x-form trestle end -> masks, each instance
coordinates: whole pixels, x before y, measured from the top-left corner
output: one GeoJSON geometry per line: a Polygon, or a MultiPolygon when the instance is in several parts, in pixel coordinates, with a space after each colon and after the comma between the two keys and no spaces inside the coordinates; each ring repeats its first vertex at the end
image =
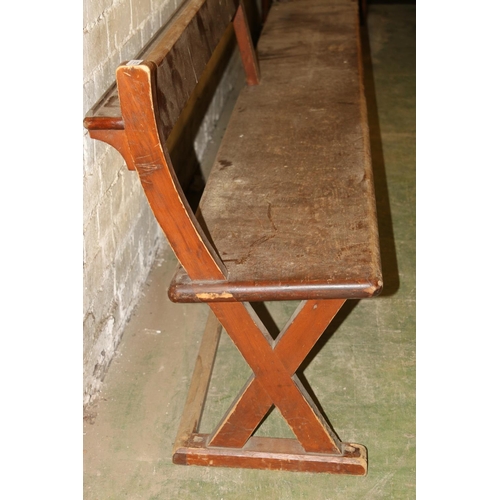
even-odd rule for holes
{"type": "Polygon", "coordinates": [[[180,427],[174,448],[173,462],[179,464],[336,473],[365,476],[367,469],[367,456],[365,446],[342,442],[324,418],[295,374],[301,364],[344,303],[344,299],[326,300],[303,300],[275,341],[272,338],[251,306],[242,302],[210,303],[211,310],[200,348],[180,427]],[[253,373],[212,434],[199,434],[199,426],[219,342],[222,325],[251,368],[253,373]],[[296,439],[257,437],[252,435],[273,405],[277,407],[295,435],[296,439]]]}

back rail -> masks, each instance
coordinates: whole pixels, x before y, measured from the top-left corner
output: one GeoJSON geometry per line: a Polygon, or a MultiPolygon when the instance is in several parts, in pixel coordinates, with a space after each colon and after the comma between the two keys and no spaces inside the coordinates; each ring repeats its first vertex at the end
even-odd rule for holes
{"type": "MultiPolygon", "coordinates": [[[[186,0],[173,17],[133,59],[152,62],[159,68],[157,72],[159,95],[157,96],[160,110],[159,119],[159,127],[163,141],[167,138],[214,51],[237,10],[237,2],[233,0],[186,0]]],[[[99,130],[108,129],[122,130],[124,126],[116,83],[114,83],[88,113],[84,121],[86,128],[90,130],[99,130]]]]}
{"type": "MultiPolygon", "coordinates": [[[[190,0],[177,15],[169,29],[160,33],[141,58],[122,63],[116,70],[117,91],[121,114],[114,123],[110,117],[89,117],[85,122],[91,137],[111,144],[123,155],[129,169],[137,171],[153,212],[183,267],[191,278],[197,280],[224,280],[227,276],[227,271],[219,256],[188,205],[172,164],[167,146],[167,140],[219,43],[236,16],[235,28],[246,72],[253,75],[252,85],[258,83],[258,68],[245,16],[243,4],[234,0],[190,0]],[[253,57],[253,65],[247,62],[253,57]]],[[[112,93],[107,92],[107,102],[116,102],[112,93]]]]}

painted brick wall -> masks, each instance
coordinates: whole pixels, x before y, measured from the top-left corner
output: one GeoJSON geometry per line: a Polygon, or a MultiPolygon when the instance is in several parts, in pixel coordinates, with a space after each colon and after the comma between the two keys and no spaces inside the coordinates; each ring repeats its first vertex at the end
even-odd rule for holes
{"type": "MultiPolygon", "coordinates": [[[[88,404],[98,393],[107,369],[122,335],[125,324],[140,296],[140,292],[160,247],[165,244],[164,236],[151,213],[135,173],[127,170],[121,156],[111,147],[99,141],[92,140],[84,130],[84,201],[84,302],[83,306],[84,362],[84,405],[88,404]]],[[[115,70],[120,62],[133,58],[143,45],[175,12],[183,0],[84,0],[84,83],[83,115],[114,81],[115,70]]],[[[213,98],[194,142],[194,149],[198,158],[202,156],[229,92],[234,84],[234,68],[240,61],[235,53],[213,98]]]]}

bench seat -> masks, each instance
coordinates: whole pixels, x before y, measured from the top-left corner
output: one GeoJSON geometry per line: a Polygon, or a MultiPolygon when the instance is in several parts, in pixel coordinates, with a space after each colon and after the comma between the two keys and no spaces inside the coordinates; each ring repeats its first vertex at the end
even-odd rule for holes
{"type": "Polygon", "coordinates": [[[229,273],[226,281],[192,281],[181,267],[178,271],[169,290],[171,300],[181,302],[279,300],[325,298],[360,298],[373,296],[380,292],[382,284],[375,203],[366,112],[358,52],[358,19],[350,1],[333,3],[327,0],[296,0],[292,2],[276,3],[271,10],[260,39],[258,48],[261,76],[260,85],[245,87],[239,95],[201,201],[198,219],[229,273]]]}

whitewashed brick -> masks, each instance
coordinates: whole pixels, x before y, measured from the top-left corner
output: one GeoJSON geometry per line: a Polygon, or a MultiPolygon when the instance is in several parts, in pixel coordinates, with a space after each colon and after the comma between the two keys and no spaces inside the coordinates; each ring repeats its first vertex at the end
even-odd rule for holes
{"type": "Polygon", "coordinates": [[[156,33],[160,28],[161,27],[160,14],[159,8],[157,8],[152,14],[149,21],[150,23],[150,27],[152,35],[156,33]]]}
{"type": "Polygon", "coordinates": [[[136,196],[144,196],[140,182],[139,177],[136,171],[129,171],[126,167],[123,171],[122,179],[123,187],[123,195],[125,200],[127,197],[136,196]]]}
{"type": "Polygon", "coordinates": [[[98,20],[104,16],[105,12],[111,8],[114,0],[90,0],[84,2],[83,16],[84,26],[84,30],[87,30],[98,21],[98,20]]]}
{"type": "Polygon", "coordinates": [[[107,266],[114,266],[114,262],[116,247],[115,239],[113,229],[113,217],[112,208],[113,196],[109,195],[104,197],[97,210],[99,227],[99,239],[100,247],[103,253],[103,258],[107,266]]]}
{"type": "Polygon", "coordinates": [[[92,72],[87,75],[87,79],[92,80],[94,83],[96,97],[95,101],[89,104],[89,110],[101,96],[110,86],[114,82],[115,76],[112,70],[107,69],[108,61],[112,54],[107,54],[107,56],[98,67],[95,68],[92,72]]]}
{"type": "Polygon", "coordinates": [[[98,219],[95,213],[89,219],[84,227],[84,264],[90,263],[96,256],[100,249],[98,219]]]}
{"type": "Polygon", "coordinates": [[[120,171],[124,168],[125,163],[122,156],[120,154],[114,147],[108,147],[106,150],[99,170],[102,189],[105,195],[110,188],[117,182],[120,171]]]}
{"type": "Polygon", "coordinates": [[[83,141],[83,157],[84,175],[92,175],[96,172],[95,155],[95,140],[91,139],[88,132],[84,128],[83,141]]]}
{"type": "Polygon", "coordinates": [[[112,203],[112,199],[110,190],[109,189],[101,199],[97,208],[97,214],[99,229],[99,237],[103,238],[104,236],[113,225],[112,213],[111,209],[112,203]]]}
{"type": "Polygon", "coordinates": [[[110,50],[116,49],[117,50],[123,46],[124,42],[130,35],[132,29],[131,14],[131,5],[130,0],[124,0],[115,4],[114,7],[109,14],[107,21],[108,25],[109,41],[110,50]]]}
{"type": "Polygon", "coordinates": [[[154,32],[152,31],[151,18],[147,18],[140,26],[141,40],[141,46],[144,46],[151,38],[154,32]]]}
{"type": "Polygon", "coordinates": [[[141,215],[149,210],[149,206],[143,192],[139,192],[134,196],[127,196],[125,193],[123,200],[123,210],[121,214],[117,214],[115,220],[115,228],[121,227],[124,228],[128,226],[129,228],[136,226],[139,222],[141,215]]]}
{"type": "Polygon", "coordinates": [[[83,179],[83,218],[84,224],[87,224],[89,219],[91,216],[93,211],[95,211],[99,203],[101,195],[101,188],[100,179],[98,175],[86,174],[83,179]]]}
{"type": "Polygon", "coordinates": [[[113,316],[109,316],[96,327],[100,334],[97,340],[93,345],[88,356],[84,361],[84,404],[91,402],[91,397],[98,393],[102,385],[102,380],[114,353],[114,341],[113,337],[116,333],[113,316]]]}
{"type": "Polygon", "coordinates": [[[84,288],[83,292],[84,298],[84,313],[89,311],[93,302],[96,293],[102,285],[105,274],[105,265],[103,257],[103,253],[99,251],[94,258],[84,265],[83,278],[83,284],[84,288]]]}
{"type": "Polygon", "coordinates": [[[98,22],[86,33],[85,33],[83,38],[84,54],[84,73],[89,74],[108,57],[108,40],[106,23],[105,23],[104,19],[98,22]]]}
{"type": "Polygon", "coordinates": [[[90,108],[94,105],[99,96],[97,93],[95,85],[95,81],[93,78],[88,80],[84,83],[83,92],[83,115],[85,115],[90,108]]]}
{"type": "Polygon", "coordinates": [[[113,187],[112,206],[111,208],[113,216],[113,226],[115,222],[115,217],[121,212],[123,203],[123,179],[124,175],[127,175],[128,171],[125,166],[117,171],[116,182],[113,187]]]}
{"type": "Polygon", "coordinates": [[[119,51],[120,57],[120,61],[122,62],[133,59],[140,50],[142,46],[141,34],[140,32],[136,32],[129,37],[119,51]]]}
{"type": "Polygon", "coordinates": [[[129,273],[132,261],[136,255],[136,248],[133,244],[131,239],[128,238],[121,242],[116,247],[122,247],[117,249],[117,253],[115,257],[115,271],[116,281],[119,287],[121,287],[121,284],[125,282],[129,273]]]}
{"type": "MultiPolygon", "coordinates": [[[[108,155],[109,151],[112,147],[106,143],[102,141],[94,140],[95,143],[94,148],[94,161],[96,165],[96,173],[100,180],[101,176],[100,171],[103,167],[103,163],[105,162],[105,157],[108,155]]],[[[101,190],[103,193],[104,191],[102,188],[101,190]]]]}
{"type": "MultiPolygon", "coordinates": [[[[141,275],[140,255],[139,254],[140,251],[136,251],[135,258],[130,264],[126,275],[118,290],[117,299],[120,310],[120,318],[125,318],[129,304],[131,304],[138,299],[137,277],[141,275]]],[[[140,284],[138,288],[140,289],[140,284]]]]}
{"type": "MultiPolygon", "coordinates": [[[[93,302],[92,303],[91,310],[95,318],[96,324],[99,324],[106,320],[109,316],[114,316],[114,309],[118,306],[114,299],[115,295],[114,280],[114,273],[113,269],[109,268],[102,283],[102,286],[97,291],[93,302]]],[[[92,338],[93,342],[96,342],[100,334],[98,331],[94,331],[92,338]]]]}
{"type": "Polygon", "coordinates": [[[114,49],[109,52],[108,56],[102,63],[101,67],[99,68],[100,86],[101,90],[99,96],[113,84],[115,80],[116,76],[116,69],[120,62],[120,54],[118,50],[114,49]]]}
{"type": "Polygon", "coordinates": [[[151,5],[150,0],[133,0],[132,3],[131,15],[132,25],[132,31],[136,30],[149,16],[151,12],[151,5]]]}
{"type": "Polygon", "coordinates": [[[168,1],[163,3],[159,10],[160,14],[160,21],[161,25],[165,24],[172,16],[173,14],[176,10],[178,6],[178,5],[177,1],[168,1]]]}
{"type": "MultiPolygon", "coordinates": [[[[96,324],[94,314],[90,311],[85,314],[83,322],[83,330],[84,338],[92,338],[96,329],[96,324]]],[[[87,359],[92,349],[92,342],[84,342],[83,347],[83,353],[84,361],[87,359]]]]}

